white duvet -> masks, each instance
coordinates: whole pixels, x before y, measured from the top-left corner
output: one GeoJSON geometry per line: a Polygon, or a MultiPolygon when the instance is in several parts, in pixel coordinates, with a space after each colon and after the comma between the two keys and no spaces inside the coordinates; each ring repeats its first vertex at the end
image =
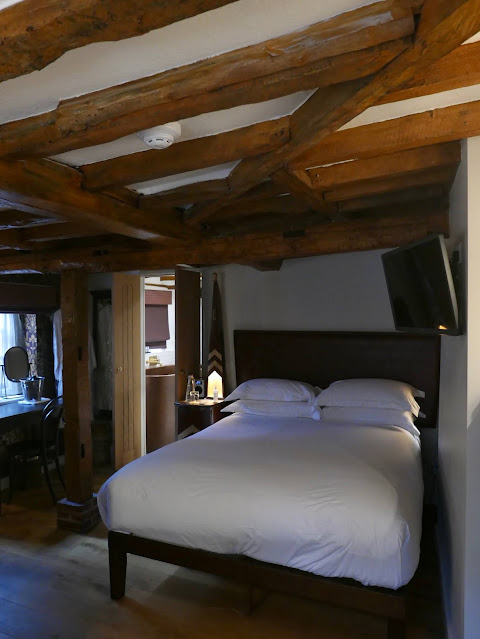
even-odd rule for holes
{"type": "Polygon", "coordinates": [[[164,447],[127,465],[110,478],[98,492],[100,514],[108,528],[178,545],[229,554],[242,554],[263,561],[279,564],[325,576],[350,577],[364,584],[396,589],[410,581],[419,563],[423,490],[419,442],[411,434],[397,427],[327,423],[301,418],[278,418],[233,414],[194,436],[164,447]]]}

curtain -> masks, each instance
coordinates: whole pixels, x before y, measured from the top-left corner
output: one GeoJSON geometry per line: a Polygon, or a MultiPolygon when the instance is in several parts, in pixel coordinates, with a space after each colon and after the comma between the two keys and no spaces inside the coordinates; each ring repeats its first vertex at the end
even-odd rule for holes
{"type": "Polygon", "coordinates": [[[49,315],[43,314],[37,314],[36,319],[37,338],[36,365],[37,375],[45,377],[43,393],[43,396],[51,398],[56,397],[56,391],[54,373],[54,361],[52,343],[53,345],[53,332],[52,319],[49,315]]]}
{"type": "Polygon", "coordinates": [[[105,415],[106,412],[111,413],[113,406],[113,349],[112,340],[113,330],[111,297],[94,297],[94,342],[96,362],[96,366],[93,371],[92,398],[93,410],[95,417],[105,415]]]}
{"type": "MultiPolygon", "coordinates": [[[[6,351],[13,346],[20,346],[25,347],[25,341],[23,337],[22,325],[18,314],[6,313],[0,313],[0,356],[3,365],[3,358],[6,351]]],[[[2,372],[2,378],[0,381],[0,395],[10,395],[21,394],[21,384],[9,381],[2,372]]]]}

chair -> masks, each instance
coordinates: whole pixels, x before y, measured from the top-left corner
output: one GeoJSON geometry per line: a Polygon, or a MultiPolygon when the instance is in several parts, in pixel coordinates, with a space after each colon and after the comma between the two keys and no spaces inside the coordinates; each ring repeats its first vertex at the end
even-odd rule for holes
{"type": "Polygon", "coordinates": [[[63,396],[49,400],[42,413],[40,428],[40,439],[15,443],[8,447],[9,461],[9,475],[10,485],[8,503],[12,500],[14,485],[19,468],[25,468],[28,464],[40,462],[42,466],[47,484],[53,503],[57,504],[57,500],[52,485],[48,467],[50,463],[54,462],[59,479],[65,489],[65,485],[59,462],[59,444],[63,411],[63,396]]]}

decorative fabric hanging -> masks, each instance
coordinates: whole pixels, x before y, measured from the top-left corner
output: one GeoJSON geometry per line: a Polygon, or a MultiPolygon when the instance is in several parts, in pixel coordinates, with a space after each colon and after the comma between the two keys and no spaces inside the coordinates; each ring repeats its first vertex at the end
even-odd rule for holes
{"type": "Polygon", "coordinates": [[[224,397],[224,389],[226,385],[225,358],[223,327],[223,323],[220,292],[217,279],[217,274],[213,273],[213,288],[212,309],[207,373],[208,377],[207,384],[207,396],[216,399],[220,399],[224,397]]]}

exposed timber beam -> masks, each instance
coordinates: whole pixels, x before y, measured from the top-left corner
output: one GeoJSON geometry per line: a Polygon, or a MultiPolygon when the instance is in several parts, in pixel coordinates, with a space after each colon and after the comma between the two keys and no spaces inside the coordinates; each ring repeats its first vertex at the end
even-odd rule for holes
{"type": "Polygon", "coordinates": [[[94,42],[113,41],[138,36],[158,28],[231,3],[233,0],[184,0],[180,2],[159,2],[155,0],[144,0],[140,3],[123,0],[24,0],[0,11],[0,81],[2,81],[41,69],[61,56],[65,52],[94,42]]]}
{"type": "Polygon", "coordinates": [[[82,264],[82,268],[91,272],[137,270],[150,270],[184,263],[201,264],[213,264],[234,263],[247,260],[260,261],[303,257],[307,256],[395,247],[420,239],[432,232],[448,234],[448,214],[443,212],[426,213],[422,216],[414,215],[396,216],[373,220],[367,219],[322,225],[308,229],[302,234],[290,238],[282,233],[274,234],[261,233],[236,237],[202,239],[191,245],[137,252],[133,251],[98,255],[93,251],[59,251],[45,254],[0,258],[0,272],[33,270],[46,271],[59,271],[82,264]]]}
{"type": "Polygon", "coordinates": [[[284,186],[290,194],[309,204],[312,210],[330,212],[335,213],[335,208],[326,201],[322,193],[313,189],[311,177],[301,171],[295,174],[285,168],[281,168],[271,175],[271,180],[284,186]]]}
{"type": "Polygon", "coordinates": [[[405,190],[417,187],[426,187],[430,185],[440,184],[445,185],[445,188],[450,189],[457,171],[458,164],[448,166],[431,168],[381,179],[374,179],[351,183],[332,188],[324,193],[325,200],[329,203],[352,200],[352,199],[392,192],[405,190]]]}
{"type": "Polygon", "coordinates": [[[118,185],[128,185],[217,165],[270,151],[282,146],[289,139],[289,129],[288,116],[279,119],[262,122],[223,133],[178,143],[167,149],[145,151],[82,166],[84,188],[91,190],[100,190],[118,185]]]}
{"type": "Polygon", "coordinates": [[[444,184],[433,184],[431,185],[424,185],[401,190],[365,196],[338,202],[337,203],[338,212],[343,216],[346,214],[365,211],[371,209],[377,209],[390,206],[398,207],[403,205],[408,212],[411,202],[417,202],[435,199],[442,199],[448,196],[450,189],[450,184],[447,188],[444,184]]]}
{"type": "MultiPolygon", "coordinates": [[[[449,53],[466,40],[480,30],[480,0],[462,0],[458,7],[440,22],[421,36],[417,37],[411,46],[383,69],[370,79],[356,80],[315,92],[291,117],[291,131],[290,140],[282,147],[265,155],[246,159],[236,166],[228,178],[230,189],[229,199],[233,199],[273,173],[326,138],[366,109],[379,101],[380,97],[411,80],[418,71],[427,67],[449,53]]],[[[193,225],[204,221],[226,203],[218,201],[193,207],[188,222],[193,225]]]]}
{"type": "MultiPolygon", "coordinates": [[[[247,217],[260,214],[277,214],[287,216],[294,216],[313,209],[312,205],[299,198],[286,195],[287,196],[251,200],[241,199],[230,202],[225,208],[219,210],[215,215],[210,218],[209,222],[224,220],[237,217],[247,217]]],[[[316,201],[316,209],[324,212],[325,209],[316,201]]]]}
{"type": "Polygon", "coordinates": [[[190,203],[214,199],[228,194],[228,184],[225,178],[194,183],[152,195],[144,196],[140,196],[138,204],[139,208],[146,211],[157,211],[162,209],[166,206],[182,206],[190,203]]]}
{"type": "Polygon", "coordinates": [[[324,166],[311,169],[306,172],[311,181],[312,188],[323,191],[351,183],[367,180],[377,180],[392,177],[397,177],[427,169],[458,165],[461,159],[461,147],[458,141],[422,147],[396,153],[324,166]]]}
{"type": "Polygon", "coordinates": [[[0,198],[21,209],[23,205],[59,216],[68,221],[87,226],[91,225],[109,232],[149,240],[155,240],[159,237],[185,238],[191,235],[183,230],[183,226],[175,217],[175,213],[155,217],[112,198],[99,194],[90,193],[81,189],[81,175],[76,171],[49,161],[31,161],[29,162],[0,162],[0,198]]]}
{"type": "Polygon", "coordinates": [[[353,159],[363,159],[396,153],[414,148],[459,140],[480,135],[480,101],[476,101],[428,111],[368,125],[348,129],[336,132],[309,150],[288,163],[291,170],[303,170],[328,164],[342,162],[353,159]]]}
{"type": "Polygon", "coordinates": [[[458,47],[456,49],[427,68],[415,74],[413,78],[400,89],[392,91],[379,100],[377,104],[384,104],[429,95],[440,92],[480,84],[480,43],[479,41],[458,47]]]}
{"type": "Polygon", "coordinates": [[[323,90],[319,90],[291,116],[291,136],[289,142],[281,148],[259,157],[246,159],[236,167],[229,178],[229,182],[232,192],[237,194],[246,190],[263,178],[271,174],[285,163],[285,159],[290,160],[305,152],[369,107],[374,105],[387,93],[413,79],[418,71],[426,68],[459,46],[466,40],[480,30],[480,0],[459,0],[457,8],[427,31],[422,31],[411,46],[369,80],[356,80],[323,90]]]}
{"type": "Polygon", "coordinates": [[[21,157],[44,157],[83,147],[107,142],[163,122],[181,119],[242,104],[263,101],[298,91],[327,85],[374,73],[404,50],[414,30],[411,8],[396,2],[387,1],[372,4],[277,38],[159,74],[61,102],[55,111],[2,125],[0,129],[0,154],[21,157]]]}

